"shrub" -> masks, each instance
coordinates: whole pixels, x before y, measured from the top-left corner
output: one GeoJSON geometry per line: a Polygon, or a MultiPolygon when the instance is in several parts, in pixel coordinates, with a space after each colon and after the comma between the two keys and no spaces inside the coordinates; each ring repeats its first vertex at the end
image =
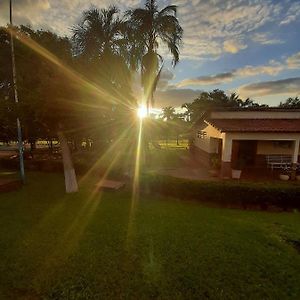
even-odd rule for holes
{"type": "Polygon", "coordinates": [[[258,206],[265,210],[268,206],[276,206],[285,209],[300,208],[300,185],[289,183],[285,184],[281,183],[260,183],[244,182],[222,181],[195,181],[154,174],[142,175],[141,182],[141,191],[148,193],[157,193],[166,196],[170,196],[186,200],[195,200],[206,201],[228,206],[240,206],[244,208],[258,206]]]}

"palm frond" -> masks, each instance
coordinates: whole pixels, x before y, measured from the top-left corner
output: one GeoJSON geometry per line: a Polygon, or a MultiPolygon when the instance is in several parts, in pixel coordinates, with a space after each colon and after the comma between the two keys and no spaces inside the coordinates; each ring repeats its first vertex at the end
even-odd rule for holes
{"type": "Polygon", "coordinates": [[[162,9],[159,13],[160,16],[168,15],[173,14],[176,18],[177,12],[177,5],[170,5],[162,9]]]}

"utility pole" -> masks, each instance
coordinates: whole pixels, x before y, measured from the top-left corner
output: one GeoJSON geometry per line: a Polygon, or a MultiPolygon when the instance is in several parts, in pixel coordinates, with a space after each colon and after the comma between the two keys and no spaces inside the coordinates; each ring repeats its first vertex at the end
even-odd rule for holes
{"type": "MultiPolygon", "coordinates": [[[[15,62],[14,43],[13,32],[12,11],[12,0],[10,0],[10,41],[11,49],[12,69],[13,85],[14,97],[15,103],[18,104],[18,100],[17,83],[16,69],[15,62]]],[[[25,183],[25,177],[24,164],[23,151],[22,134],[20,120],[18,116],[17,117],[17,125],[18,145],[19,154],[20,172],[20,176],[23,183],[25,183]]]]}

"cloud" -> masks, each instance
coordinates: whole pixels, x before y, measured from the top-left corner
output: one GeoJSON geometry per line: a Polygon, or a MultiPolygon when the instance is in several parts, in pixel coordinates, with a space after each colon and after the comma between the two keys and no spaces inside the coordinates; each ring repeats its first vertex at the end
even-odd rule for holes
{"type": "Polygon", "coordinates": [[[269,22],[275,22],[279,15],[282,7],[281,3],[274,4],[272,1],[232,0],[197,1],[179,0],[174,0],[173,2],[179,6],[178,14],[184,30],[184,47],[182,51],[182,57],[193,59],[216,59],[226,51],[233,53],[245,48],[246,46],[242,41],[246,39],[254,30],[257,30],[269,22]]]}
{"type": "MultiPolygon", "coordinates": [[[[45,21],[42,15],[47,12],[51,7],[50,0],[34,0],[36,1],[28,0],[13,1],[13,15],[14,23],[19,24],[31,25],[35,26],[39,23],[44,23],[45,21]]],[[[2,0],[0,3],[0,24],[2,23],[4,25],[9,23],[9,0],[2,0]]]]}
{"type": "Polygon", "coordinates": [[[285,43],[282,40],[274,38],[270,38],[268,33],[256,33],[251,37],[252,41],[253,41],[263,45],[269,45],[280,44],[285,43]]]}
{"type": "Polygon", "coordinates": [[[237,78],[251,77],[263,74],[274,76],[278,75],[281,72],[288,69],[295,69],[300,68],[300,52],[297,53],[287,58],[284,62],[280,62],[272,60],[266,65],[253,66],[249,65],[228,72],[207,76],[201,76],[193,78],[188,78],[183,80],[176,84],[177,87],[179,87],[209,85],[223,84],[224,83],[229,82],[237,78]]]}
{"type": "Polygon", "coordinates": [[[297,53],[287,58],[287,61],[286,59],[289,68],[291,69],[295,69],[300,68],[300,52],[297,53]]]}
{"type": "Polygon", "coordinates": [[[267,65],[253,66],[248,65],[242,68],[237,69],[234,73],[236,78],[237,77],[247,77],[256,76],[262,74],[266,74],[272,76],[278,75],[285,68],[284,65],[278,62],[274,61],[269,61],[271,62],[267,65]]]}
{"type": "Polygon", "coordinates": [[[243,41],[232,39],[228,40],[226,40],[223,44],[223,48],[225,52],[233,53],[234,54],[242,50],[247,48],[247,45],[242,42],[243,41]]]}
{"type": "Polygon", "coordinates": [[[238,92],[241,96],[248,97],[262,96],[280,94],[299,94],[300,92],[300,77],[297,77],[293,78],[289,78],[280,80],[268,81],[256,83],[254,83],[242,86],[238,89],[238,92]]]}
{"type": "Polygon", "coordinates": [[[156,105],[155,106],[160,108],[168,106],[180,107],[183,104],[187,102],[191,102],[196,98],[198,97],[201,92],[200,90],[186,89],[178,89],[174,88],[176,89],[168,89],[164,91],[157,91],[155,94],[156,105]]]}
{"type": "Polygon", "coordinates": [[[289,8],[286,14],[286,15],[279,24],[280,25],[287,25],[295,21],[299,18],[300,14],[300,3],[298,2],[294,2],[289,8]]]}
{"type": "MultiPolygon", "coordinates": [[[[128,9],[128,7],[135,7],[140,5],[140,0],[96,0],[92,1],[80,0],[18,0],[13,2],[14,14],[14,23],[18,25],[21,24],[30,25],[36,29],[42,28],[51,30],[63,35],[70,35],[71,33],[70,29],[80,18],[82,12],[94,5],[100,8],[108,7],[110,5],[115,5],[122,10],[128,9]]],[[[0,24],[4,25],[9,22],[9,0],[0,0],[0,24]]]]}
{"type": "Polygon", "coordinates": [[[169,86],[169,82],[175,78],[175,76],[173,72],[169,69],[167,68],[162,70],[158,84],[157,89],[163,90],[167,88],[169,86]]]}
{"type": "Polygon", "coordinates": [[[193,85],[211,85],[218,84],[226,82],[231,81],[235,76],[233,72],[230,72],[226,73],[222,73],[214,75],[208,76],[202,76],[194,78],[186,79],[182,81],[177,84],[177,87],[183,87],[193,85]]]}
{"type": "MultiPolygon", "coordinates": [[[[276,22],[280,16],[283,5],[282,3],[274,3],[270,0],[225,0],[204,1],[202,0],[165,0],[157,2],[162,6],[170,4],[178,4],[178,16],[184,30],[184,45],[181,51],[181,58],[186,59],[216,59],[226,51],[234,53],[246,47],[241,41],[246,40],[248,35],[257,30],[269,22],[276,22]]],[[[82,11],[90,7],[91,2],[100,8],[115,4],[123,10],[132,7],[142,6],[145,1],[137,0],[93,0],[92,2],[84,0],[19,0],[15,1],[15,20],[16,24],[24,23],[30,24],[35,28],[45,28],[53,30],[64,35],[70,35],[70,27],[77,22],[82,11]]],[[[0,24],[6,24],[8,21],[8,6],[9,0],[0,0],[0,24]]]]}

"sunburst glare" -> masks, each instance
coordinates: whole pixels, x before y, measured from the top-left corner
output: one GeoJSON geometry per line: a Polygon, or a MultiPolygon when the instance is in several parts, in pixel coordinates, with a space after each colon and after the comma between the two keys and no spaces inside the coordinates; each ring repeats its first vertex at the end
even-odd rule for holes
{"type": "Polygon", "coordinates": [[[141,119],[145,118],[147,115],[147,110],[146,106],[142,105],[137,109],[137,116],[141,119]]]}

